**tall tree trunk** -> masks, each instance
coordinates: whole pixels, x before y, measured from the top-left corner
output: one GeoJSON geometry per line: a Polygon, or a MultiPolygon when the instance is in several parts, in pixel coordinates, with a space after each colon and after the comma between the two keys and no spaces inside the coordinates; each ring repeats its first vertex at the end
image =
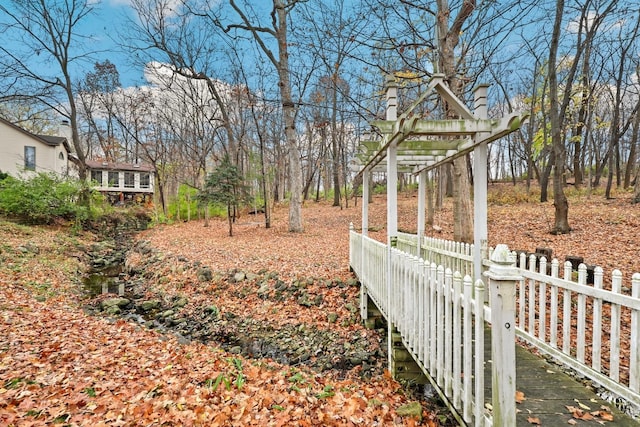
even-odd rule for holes
{"type": "Polygon", "coordinates": [[[550,116],[552,147],[552,152],[554,160],[554,177],[553,181],[554,203],[555,208],[554,225],[552,231],[555,234],[563,234],[567,233],[571,230],[568,220],[568,201],[564,192],[563,184],[563,180],[566,152],[562,135],[562,124],[558,91],[557,62],[557,54],[562,22],[562,18],[564,13],[564,0],[557,0],[556,5],[556,12],[549,54],[550,109],[550,116]]]}
{"type": "Polygon", "coordinates": [[[631,183],[631,173],[635,170],[637,162],[636,157],[640,124],[640,111],[637,111],[635,115],[633,123],[632,134],[630,144],[631,145],[628,159],[627,164],[625,171],[624,186],[625,189],[629,187],[631,183]]]}

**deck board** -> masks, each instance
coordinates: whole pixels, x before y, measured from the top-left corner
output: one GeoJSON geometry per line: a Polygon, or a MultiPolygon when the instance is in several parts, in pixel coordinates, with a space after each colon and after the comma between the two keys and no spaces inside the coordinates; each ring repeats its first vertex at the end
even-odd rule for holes
{"type": "MultiPolygon", "coordinates": [[[[517,426],[525,426],[530,427],[535,425],[531,421],[537,419],[541,426],[568,426],[571,419],[575,420],[577,426],[598,426],[602,425],[639,427],[640,423],[621,411],[612,404],[605,401],[598,396],[592,388],[567,374],[560,367],[533,353],[521,345],[516,345],[516,389],[524,394],[525,400],[517,404],[516,411],[517,426]],[[567,406],[580,407],[580,403],[590,409],[585,412],[600,411],[602,406],[608,408],[613,416],[613,421],[604,421],[596,416],[591,420],[575,419],[567,406]]],[[[490,351],[490,333],[488,329],[485,338],[485,402],[491,403],[491,371],[492,367],[490,351]]]]}

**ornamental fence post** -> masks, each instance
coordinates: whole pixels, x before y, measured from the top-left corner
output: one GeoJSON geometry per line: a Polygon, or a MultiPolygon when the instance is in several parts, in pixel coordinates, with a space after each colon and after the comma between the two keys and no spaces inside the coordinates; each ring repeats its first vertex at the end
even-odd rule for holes
{"type": "Polygon", "coordinates": [[[515,259],[511,254],[507,245],[501,244],[496,246],[491,257],[491,264],[489,270],[483,274],[489,279],[490,306],[491,310],[491,320],[492,387],[493,427],[511,427],[516,425],[516,380],[515,335],[516,283],[522,279],[515,264],[515,259]]]}

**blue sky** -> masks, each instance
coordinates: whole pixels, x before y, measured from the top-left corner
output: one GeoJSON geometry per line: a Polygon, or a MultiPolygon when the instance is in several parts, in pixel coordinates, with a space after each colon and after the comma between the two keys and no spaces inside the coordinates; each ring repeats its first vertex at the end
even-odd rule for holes
{"type": "Polygon", "coordinates": [[[122,53],[115,40],[125,21],[125,17],[132,17],[133,13],[128,0],[102,0],[95,8],[94,14],[87,18],[82,28],[83,33],[90,34],[92,39],[92,44],[87,48],[95,52],[95,61],[103,62],[108,59],[111,62],[115,64],[120,74],[121,83],[124,87],[144,84],[143,75],[143,70],[138,66],[133,66],[130,62],[127,54],[122,53]]]}

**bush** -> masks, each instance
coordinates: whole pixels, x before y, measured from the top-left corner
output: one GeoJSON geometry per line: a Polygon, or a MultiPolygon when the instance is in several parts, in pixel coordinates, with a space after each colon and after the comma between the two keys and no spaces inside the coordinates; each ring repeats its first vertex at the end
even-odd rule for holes
{"type": "Polygon", "coordinates": [[[77,222],[81,222],[87,219],[89,215],[88,207],[81,206],[77,203],[82,189],[81,183],[75,180],[61,178],[54,174],[41,173],[30,178],[20,179],[9,177],[0,182],[0,213],[18,218],[28,223],[47,224],[51,223],[58,219],[73,220],[77,222]]]}

